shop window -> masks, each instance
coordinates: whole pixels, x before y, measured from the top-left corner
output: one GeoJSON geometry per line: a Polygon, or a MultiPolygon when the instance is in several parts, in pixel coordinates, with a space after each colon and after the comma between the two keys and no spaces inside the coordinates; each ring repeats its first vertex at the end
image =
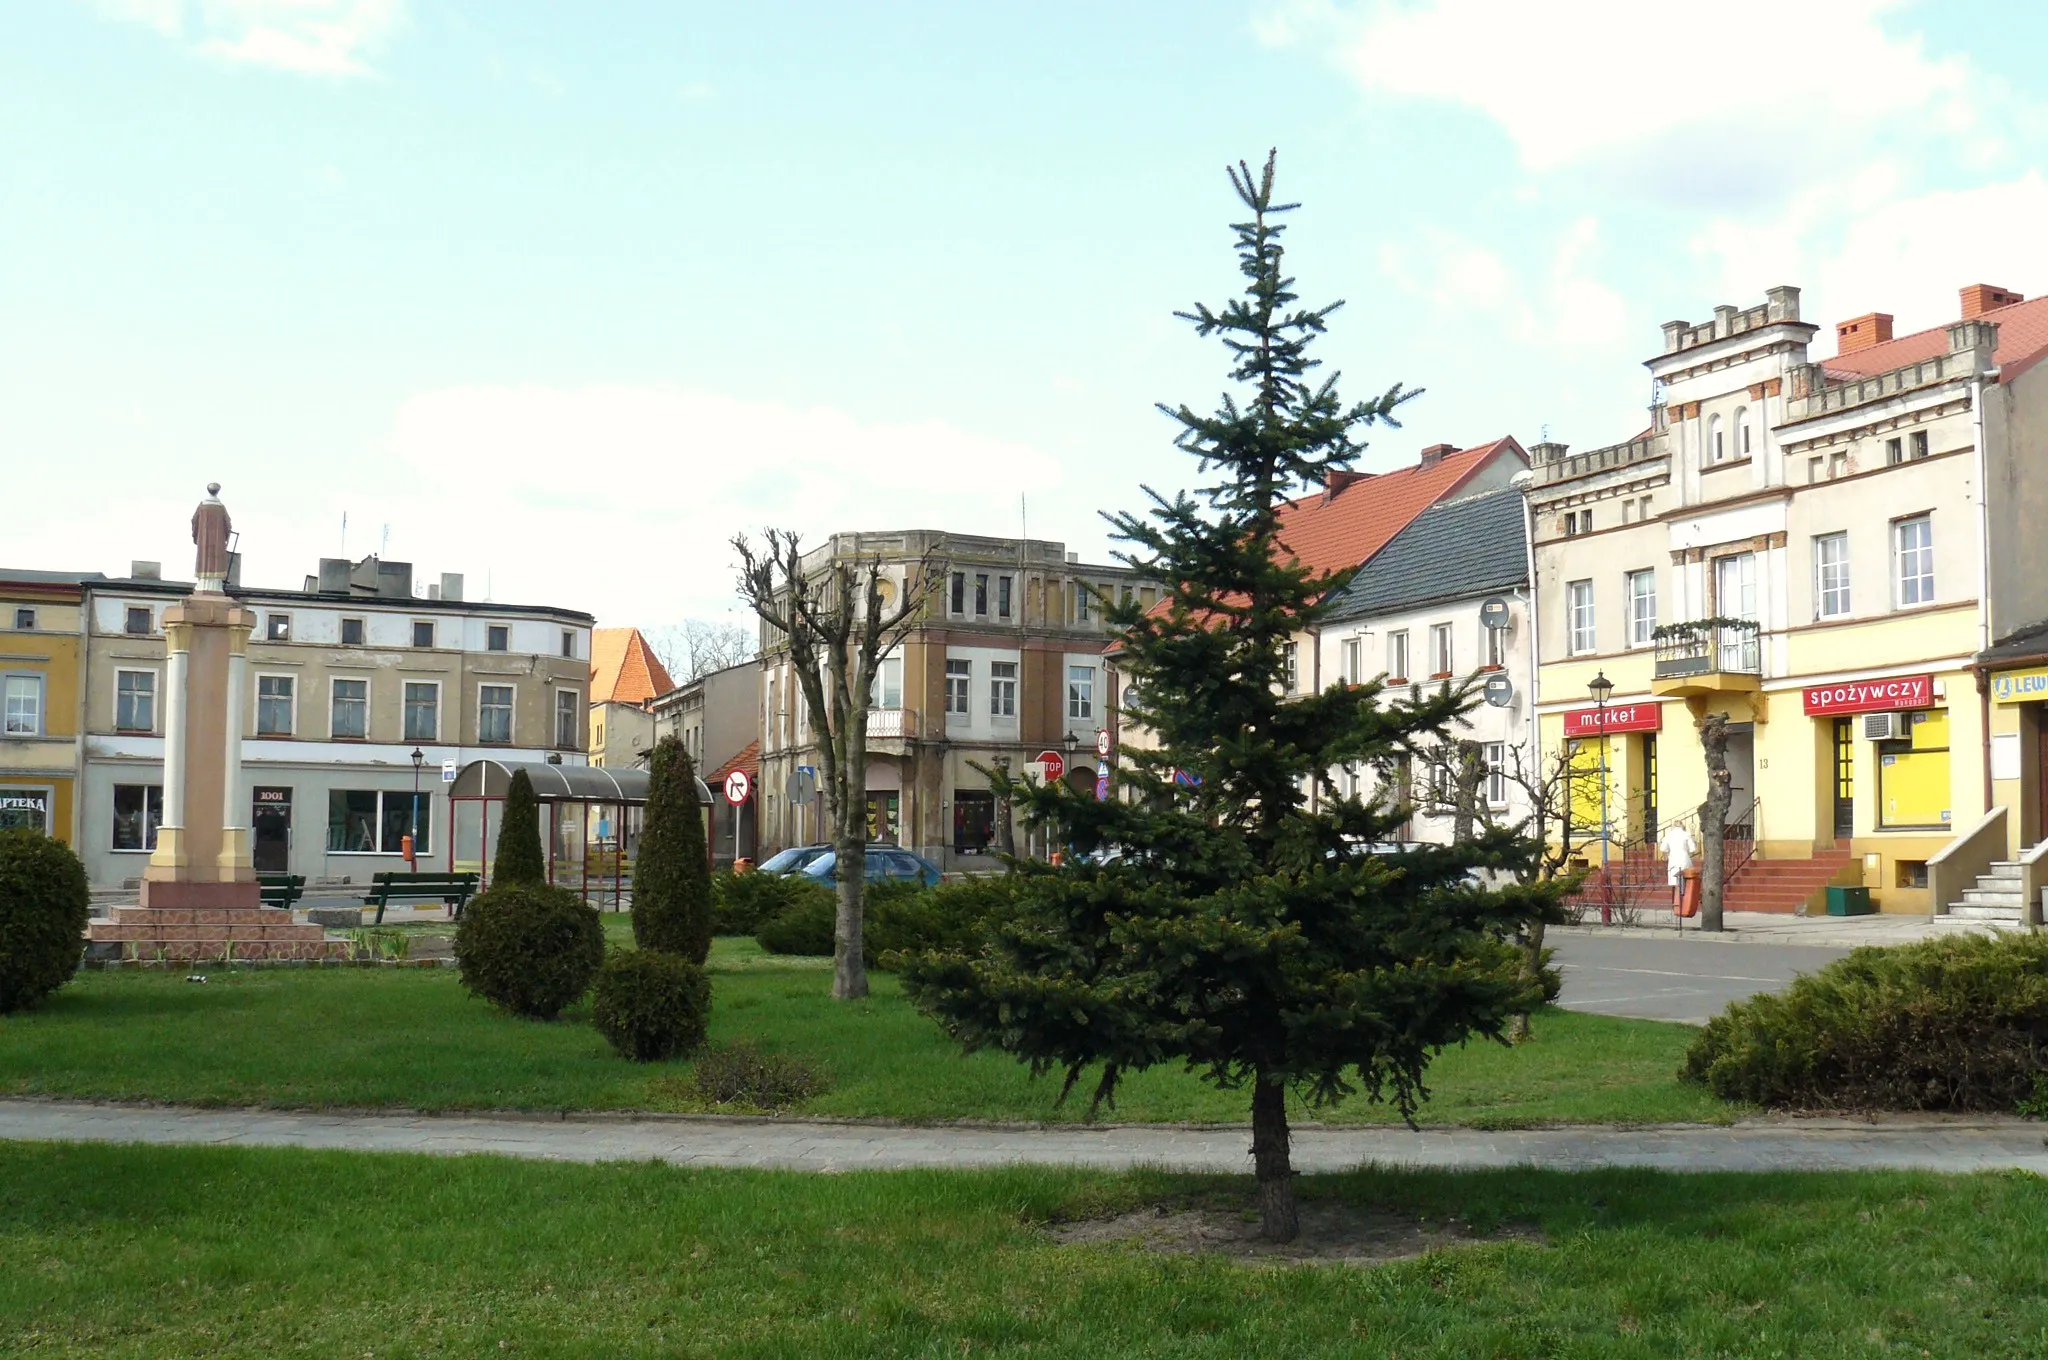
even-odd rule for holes
{"type": "Polygon", "coordinates": [[[416,828],[414,855],[426,855],[431,849],[432,807],[433,793],[423,790],[416,795],[410,790],[333,790],[329,792],[327,851],[338,854],[401,854],[404,836],[416,828]]]}
{"type": "Polygon", "coordinates": [[[162,816],[162,787],[158,785],[115,785],[113,789],[113,819],[111,849],[118,851],[142,851],[155,849],[162,816]]]}
{"type": "Polygon", "coordinates": [[[1947,828],[1951,823],[1951,774],[1948,719],[1945,709],[1913,712],[1908,716],[1909,736],[1903,740],[1877,743],[1878,824],[1882,828],[1947,828]]]}
{"type": "Polygon", "coordinates": [[[870,792],[867,797],[869,836],[872,841],[893,845],[898,842],[900,822],[900,790],[870,792]]]}
{"type": "Polygon", "coordinates": [[[993,842],[994,820],[994,793],[987,790],[956,790],[954,794],[954,851],[960,854],[984,854],[993,842]]]}
{"type": "Polygon", "coordinates": [[[1602,824],[1603,738],[1575,740],[1568,742],[1566,781],[1568,789],[1569,828],[1576,839],[1597,838],[1602,824]]]}
{"type": "Polygon", "coordinates": [[[17,787],[0,787],[0,832],[23,829],[47,835],[49,833],[51,792],[47,789],[32,789],[17,787]]]}

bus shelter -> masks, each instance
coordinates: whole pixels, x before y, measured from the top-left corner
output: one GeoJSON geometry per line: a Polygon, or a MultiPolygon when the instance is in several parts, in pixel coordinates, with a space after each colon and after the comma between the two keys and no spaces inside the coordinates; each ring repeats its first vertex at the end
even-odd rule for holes
{"type": "MultiPolygon", "coordinates": [[[[478,873],[480,888],[488,885],[489,870],[502,824],[502,805],[514,773],[525,771],[537,799],[549,883],[578,889],[584,898],[621,909],[643,826],[651,776],[643,769],[477,759],[457,771],[449,797],[448,870],[478,873]]],[[[695,779],[697,798],[708,831],[712,794],[702,779],[695,779]]]]}

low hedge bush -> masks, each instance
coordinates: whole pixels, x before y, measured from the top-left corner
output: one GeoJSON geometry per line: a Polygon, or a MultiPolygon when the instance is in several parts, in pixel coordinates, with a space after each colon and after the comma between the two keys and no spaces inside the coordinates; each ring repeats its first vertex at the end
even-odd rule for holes
{"type": "Polygon", "coordinates": [[[762,919],[756,930],[756,940],[764,951],[773,954],[796,955],[832,955],[837,900],[832,889],[797,876],[790,876],[782,881],[791,885],[787,899],[779,909],[762,919]]]}
{"type": "Polygon", "coordinates": [[[766,1112],[779,1110],[821,1094],[827,1085],[824,1075],[814,1064],[796,1056],[763,1052],[747,1042],[709,1047],[698,1054],[693,1067],[698,1096],[708,1103],[766,1112]]]}
{"type": "Polygon", "coordinates": [[[604,960],[604,933],[598,912],[571,890],[519,882],[495,885],[472,900],[464,910],[453,944],[463,983],[468,991],[509,1011],[539,1019],[553,1019],[588,991],[604,960]]]}
{"type": "Polygon", "coordinates": [[[814,882],[796,875],[769,874],[753,871],[736,873],[726,870],[713,878],[714,931],[716,935],[750,936],[819,887],[814,882]]]}
{"type": "Polygon", "coordinates": [[[942,883],[923,892],[901,895],[872,904],[864,936],[882,967],[894,970],[902,954],[936,950],[976,953],[986,924],[1013,911],[1023,879],[1020,875],[1004,874],[963,878],[942,883]]]}
{"type": "Polygon", "coordinates": [[[1796,982],[1784,993],[1735,1004],[1708,1024],[1691,1046],[1680,1076],[1724,1098],[1784,1109],[2012,1111],[2033,1094],[2048,1065],[2048,937],[2029,933],[1945,938],[1891,948],[1865,948],[1796,982]]]}
{"type": "Polygon", "coordinates": [[[706,970],[680,955],[663,951],[638,949],[615,951],[606,958],[593,988],[593,1024],[621,1056],[640,1062],[662,1061],[695,1049],[704,1042],[708,1021],[711,990],[706,970]]]}
{"type": "Polygon", "coordinates": [[[85,950],[85,934],[90,917],[88,880],[81,860],[68,846],[35,830],[20,828],[0,832],[0,1014],[38,1006],[75,974],[85,950]]]}
{"type": "MultiPolygon", "coordinates": [[[[874,967],[884,950],[921,947],[911,943],[924,931],[938,928],[927,903],[937,892],[913,881],[887,880],[868,883],[864,896],[863,952],[867,963],[874,967]]],[[[834,952],[837,900],[834,888],[800,879],[807,890],[757,930],[756,940],[766,952],[787,955],[830,956],[834,952]]]]}

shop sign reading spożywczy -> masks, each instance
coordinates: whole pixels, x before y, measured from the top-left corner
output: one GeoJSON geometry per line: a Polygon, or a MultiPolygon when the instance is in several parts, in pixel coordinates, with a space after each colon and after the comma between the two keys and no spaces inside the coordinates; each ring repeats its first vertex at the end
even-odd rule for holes
{"type": "Polygon", "coordinates": [[[1804,691],[1804,713],[1809,716],[1834,715],[1931,707],[1933,703],[1932,674],[1866,681],[1856,681],[1808,687],[1804,691]]]}

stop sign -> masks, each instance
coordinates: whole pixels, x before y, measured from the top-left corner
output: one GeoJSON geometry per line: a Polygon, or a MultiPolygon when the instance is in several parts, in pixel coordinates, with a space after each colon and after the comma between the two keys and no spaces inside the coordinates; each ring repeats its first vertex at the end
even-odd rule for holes
{"type": "Polygon", "coordinates": [[[1065,760],[1059,752],[1049,749],[1039,752],[1037,759],[1044,767],[1047,783],[1058,782],[1065,774],[1065,760]]]}

